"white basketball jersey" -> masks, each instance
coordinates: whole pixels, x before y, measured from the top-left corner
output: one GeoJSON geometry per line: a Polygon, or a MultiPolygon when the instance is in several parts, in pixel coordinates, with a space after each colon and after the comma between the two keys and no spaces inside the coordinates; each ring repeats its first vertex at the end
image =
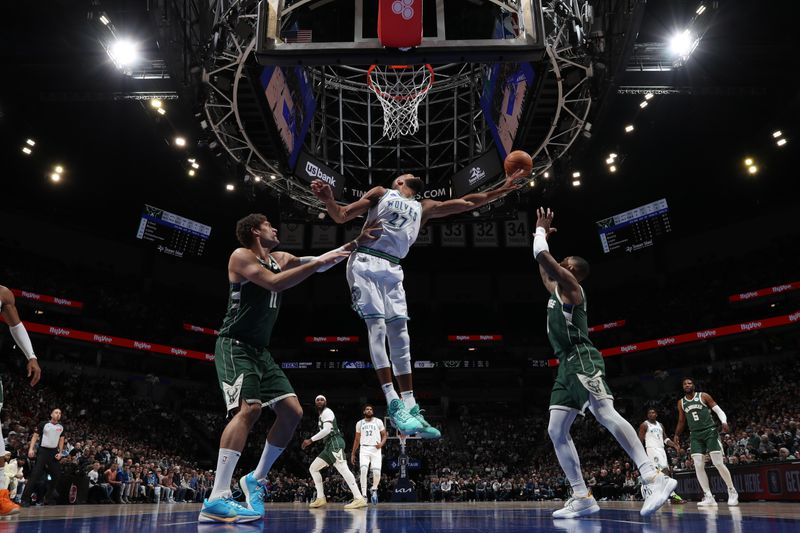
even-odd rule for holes
{"type": "Polygon", "coordinates": [[[405,197],[395,190],[389,189],[381,198],[378,203],[369,210],[365,224],[369,225],[378,219],[382,220],[383,233],[376,241],[370,242],[365,246],[401,259],[406,256],[410,248],[416,240],[420,229],[422,214],[422,208],[420,203],[414,199],[405,197]]]}
{"type": "Polygon", "coordinates": [[[659,448],[664,449],[664,432],[663,427],[659,421],[654,424],[648,420],[644,422],[647,424],[647,431],[645,437],[645,448],[659,448]]]}
{"type": "Polygon", "coordinates": [[[381,442],[381,437],[380,432],[385,429],[383,422],[378,418],[374,417],[369,421],[363,419],[357,422],[356,427],[356,432],[360,434],[360,446],[374,446],[381,442]]]}

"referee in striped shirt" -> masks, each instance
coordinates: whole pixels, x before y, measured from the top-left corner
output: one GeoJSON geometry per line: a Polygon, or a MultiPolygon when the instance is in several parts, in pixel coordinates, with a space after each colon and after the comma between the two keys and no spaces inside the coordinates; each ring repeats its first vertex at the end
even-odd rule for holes
{"type": "Polygon", "coordinates": [[[60,422],[62,414],[61,409],[55,408],[51,413],[50,420],[42,423],[37,427],[31,439],[28,452],[29,459],[36,458],[32,472],[23,492],[21,500],[23,508],[30,506],[31,494],[45,472],[49,474],[52,480],[45,497],[39,496],[38,501],[51,503],[61,475],[61,466],[59,462],[61,458],[64,445],[64,429],[60,422]],[[38,452],[34,449],[39,441],[38,452]]]}

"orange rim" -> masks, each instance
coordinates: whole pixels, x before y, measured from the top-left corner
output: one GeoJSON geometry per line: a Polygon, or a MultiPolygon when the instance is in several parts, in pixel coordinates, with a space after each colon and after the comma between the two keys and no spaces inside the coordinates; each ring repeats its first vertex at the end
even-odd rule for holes
{"type": "MultiPolygon", "coordinates": [[[[373,83],[372,76],[372,72],[380,65],[372,64],[367,71],[367,75],[368,87],[373,90],[376,94],[386,99],[392,99],[398,101],[413,99],[429,91],[433,84],[435,79],[435,74],[434,70],[430,64],[424,64],[424,67],[430,72],[430,80],[424,88],[411,94],[395,96],[384,92],[373,83]]],[[[413,68],[413,65],[387,65],[387,67],[396,70],[403,70],[413,68]]]]}

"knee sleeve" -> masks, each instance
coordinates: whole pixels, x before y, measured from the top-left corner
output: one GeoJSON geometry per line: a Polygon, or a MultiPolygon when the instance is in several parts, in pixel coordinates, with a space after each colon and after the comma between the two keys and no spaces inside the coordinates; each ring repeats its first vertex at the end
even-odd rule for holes
{"type": "Polygon", "coordinates": [[[564,444],[569,440],[569,432],[572,424],[577,416],[577,412],[554,409],[550,411],[550,416],[548,426],[548,434],[554,444],[564,444]]]}
{"type": "Polygon", "coordinates": [[[713,465],[718,468],[720,467],[724,467],[723,455],[722,452],[717,451],[709,452],[710,457],[713,465]]]}
{"type": "Polygon", "coordinates": [[[368,332],[369,348],[372,364],[375,369],[385,368],[390,366],[389,358],[386,352],[386,336],[387,330],[386,325],[383,319],[370,319],[366,321],[368,332]]]}
{"type": "Polygon", "coordinates": [[[411,374],[410,338],[407,327],[407,321],[403,319],[399,319],[386,324],[389,343],[391,359],[394,375],[402,375],[411,374]]]}

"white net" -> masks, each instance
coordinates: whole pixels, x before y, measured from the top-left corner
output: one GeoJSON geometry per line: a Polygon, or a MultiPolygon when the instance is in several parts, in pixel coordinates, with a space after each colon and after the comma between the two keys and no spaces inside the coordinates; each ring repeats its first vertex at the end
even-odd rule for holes
{"type": "Polygon", "coordinates": [[[390,139],[403,135],[413,135],[419,130],[418,112],[419,104],[426,96],[434,81],[434,71],[430,64],[424,65],[372,65],[368,71],[368,84],[380,101],[384,112],[384,121],[383,134],[390,139]]]}

